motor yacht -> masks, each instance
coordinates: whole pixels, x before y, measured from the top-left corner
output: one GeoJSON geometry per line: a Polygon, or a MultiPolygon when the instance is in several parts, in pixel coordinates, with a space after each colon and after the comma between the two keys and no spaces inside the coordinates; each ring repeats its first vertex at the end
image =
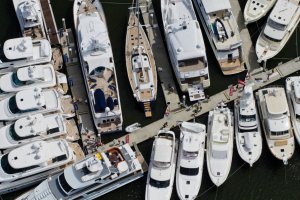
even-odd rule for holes
{"type": "Polygon", "coordinates": [[[252,84],[247,84],[244,88],[243,92],[240,98],[235,100],[234,104],[235,112],[235,136],[237,149],[239,154],[241,158],[251,166],[258,160],[261,154],[262,150],[262,142],[260,122],[257,110],[253,93],[252,84]]]}
{"type": "Polygon", "coordinates": [[[39,140],[19,147],[14,149],[8,153],[4,154],[0,156],[1,165],[0,170],[0,179],[1,187],[3,183],[11,183],[19,179],[34,175],[40,173],[45,172],[48,170],[62,166],[72,162],[76,159],[76,157],[72,149],[69,145],[66,140],[44,141],[39,140]]]}
{"type": "Polygon", "coordinates": [[[268,147],[271,152],[277,159],[282,160],[286,164],[288,163],[288,159],[292,157],[295,148],[293,132],[290,119],[290,114],[287,100],[284,88],[280,87],[272,87],[268,88],[261,89],[256,93],[256,97],[259,110],[260,117],[262,120],[262,125],[265,135],[268,147]]]}
{"type": "Polygon", "coordinates": [[[300,77],[298,76],[294,76],[292,77],[288,77],[286,80],[286,86],[287,98],[290,110],[291,118],[292,123],[295,137],[299,145],[300,143],[300,77]]]}
{"type": "Polygon", "coordinates": [[[20,196],[15,200],[34,200],[38,199],[57,200],[64,200],[83,199],[87,200],[94,199],[108,192],[112,191],[137,179],[143,176],[144,172],[142,166],[142,161],[144,162],[142,155],[137,155],[129,145],[128,143],[119,147],[113,147],[103,152],[99,152],[93,155],[88,156],[82,160],[64,169],[63,173],[58,174],[50,177],[32,190],[20,196]]]}
{"type": "Polygon", "coordinates": [[[176,78],[181,90],[188,93],[190,101],[200,100],[205,98],[204,89],[210,86],[209,73],[205,47],[201,30],[191,0],[161,0],[161,9],[164,32],[170,58],[176,78]]]}
{"type": "Polygon", "coordinates": [[[145,200],[153,200],[162,199],[167,200],[171,198],[175,174],[176,162],[178,143],[176,138],[174,132],[165,130],[160,130],[157,135],[155,139],[153,144],[148,173],[146,185],[146,189],[145,200]]]}
{"type": "Polygon", "coordinates": [[[30,115],[26,117],[19,119],[13,123],[0,128],[0,149],[9,149],[17,147],[34,141],[41,140],[45,140],[57,137],[62,135],[66,135],[68,130],[66,125],[65,120],[61,114],[57,114],[44,115],[40,114],[30,115]]]}
{"type": "Polygon", "coordinates": [[[298,25],[300,20],[300,8],[299,4],[300,0],[278,0],[275,6],[269,16],[266,24],[264,28],[260,34],[256,42],[256,53],[258,58],[258,62],[266,61],[271,58],[275,56],[280,52],[287,42],[291,36],[298,25]]]}
{"type": "Polygon", "coordinates": [[[37,87],[44,88],[50,88],[56,86],[62,90],[58,90],[63,94],[67,93],[68,88],[67,83],[67,79],[65,74],[55,71],[52,64],[47,64],[43,65],[36,65],[19,68],[13,71],[0,76],[0,100],[4,97],[9,93],[16,93],[16,92],[37,87]]]}
{"type": "Polygon", "coordinates": [[[8,121],[15,120],[34,114],[44,113],[61,112],[64,116],[69,117],[73,117],[75,114],[73,105],[71,101],[71,96],[60,96],[55,89],[49,89],[43,90],[40,88],[31,89],[20,91],[15,94],[7,95],[7,97],[0,101],[0,120],[4,121],[8,121]]]}
{"type": "Polygon", "coordinates": [[[211,180],[217,187],[224,183],[228,176],[230,171],[232,161],[233,151],[233,123],[232,114],[228,107],[223,103],[221,103],[213,110],[209,112],[208,121],[208,126],[207,149],[206,156],[208,172],[211,180]]]}
{"type": "Polygon", "coordinates": [[[39,0],[13,0],[13,2],[16,14],[20,25],[21,31],[22,32],[24,37],[29,36],[27,37],[31,37],[34,39],[39,39],[46,38],[45,30],[44,25],[43,15],[41,7],[40,2],[39,0]]]}
{"type": "Polygon", "coordinates": [[[229,0],[194,0],[196,10],[198,14],[214,53],[224,75],[230,75],[239,73],[245,70],[244,62],[242,45],[242,41],[240,36],[238,27],[237,22],[232,12],[231,7],[229,0]]]}
{"type": "Polygon", "coordinates": [[[140,22],[139,15],[139,5],[138,0],[136,2],[130,9],[130,14],[127,29],[126,37],[125,54],[127,70],[128,77],[133,94],[135,98],[144,110],[146,117],[152,117],[151,108],[156,99],[157,93],[157,74],[155,62],[151,47],[149,41],[145,32],[140,22]]]}
{"type": "Polygon", "coordinates": [[[244,11],[244,16],[245,24],[253,23],[253,22],[257,21],[263,17],[269,12],[276,2],[278,0],[247,0],[247,2],[244,11]]]}
{"type": "Polygon", "coordinates": [[[199,123],[183,122],[181,125],[180,141],[178,154],[176,176],[176,185],[177,193],[180,199],[185,200],[192,200],[196,198],[200,189],[202,178],[203,167],[204,159],[205,141],[206,135],[206,126],[199,123]]]}
{"type": "Polygon", "coordinates": [[[49,63],[51,61],[52,57],[52,53],[51,46],[48,40],[44,39],[36,40],[32,40],[32,38],[30,37],[24,37],[20,38],[17,38],[6,40],[3,46],[3,51],[5,56],[8,61],[4,61],[0,62],[0,72],[6,71],[10,71],[11,69],[20,67],[45,63],[49,63]]]}
{"type": "Polygon", "coordinates": [[[91,1],[89,0],[75,0],[73,6],[74,23],[76,32],[80,56],[80,60],[84,79],[94,122],[97,129],[98,133],[109,133],[122,130],[122,125],[123,121],[116,73],[114,60],[113,59],[112,49],[109,37],[106,23],[103,8],[98,0],[91,1]]]}

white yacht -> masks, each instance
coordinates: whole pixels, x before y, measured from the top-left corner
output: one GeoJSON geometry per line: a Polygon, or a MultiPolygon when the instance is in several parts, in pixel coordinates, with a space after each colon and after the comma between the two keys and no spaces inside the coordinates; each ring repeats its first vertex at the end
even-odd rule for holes
{"type": "Polygon", "coordinates": [[[48,170],[62,166],[75,161],[76,157],[73,150],[65,140],[45,141],[40,140],[22,146],[14,149],[8,153],[4,154],[0,156],[1,165],[0,170],[0,181],[1,185],[11,183],[19,179],[34,175],[40,173],[45,172],[48,170]]]}
{"type": "Polygon", "coordinates": [[[291,125],[289,109],[287,100],[284,88],[278,87],[272,87],[268,88],[260,89],[256,94],[257,102],[261,120],[262,118],[262,125],[265,135],[269,149],[274,156],[278,159],[283,161],[285,165],[293,154],[295,149],[294,138],[292,129],[291,125]]]}
{"type": "Polygon", "coordinates": [[[40,140],[44,140],[56,137],[67,134],[67,128],[64,119],[61,114],[52,114],[48,115],[36,114],[34,115],[30,115],[26,117],[19,119],[13,123],[0,128],[0,149],[9,149],[13,148],[35,141],[40,140]]]}
{"type": "Polygon", "coordinates": [[[200,189],[202,178],[203,167],[204,159],[204,155],[206,132],[206,126],[199,123],[183,122],[181,125],[180,141],[178,154],[176,176],[176,185],[177,193],[180,199],[185,200],[192,200],[196,198],[200,189]]]}
{"type": "Polygon", "coordinates": [[[137,101],[144,110],[146,117],[152,117],[151,107],[156,100],[157,92],[157,74],[155,62],[151,47],[149,41],[145,32],[143,28],[140,23],[139,14],[139,4],[138,0],[136,0],[135,7],[130,8],[131,12],[130,13],[127,29],[126,37],[125,54],[127,70],[128,77],[131,87],[134,96],[137,101]]]}
{"type": "Polygon", "coordinates": [[[34,114],[45,113],[58,112],[62,113],[67,117],[72,117],[75,115],[73,106],[70,101],[71,97],[69,96],[60,96],[55,89],[49,89],[43,90],[40,88],[31,89],[20,91],[15,94],[7,95],[7,97],[0,101],[0,120],[7,121],[15,120],[34,114]]]}
{"type": "Polygon", "coordinates": [[[175,175],[176,162],[178,143],[173,131],[160,130],[154,141],[153,145],[152,150],[148,172],[146,187],[146,191],[145,198],[147,200],[153,200],[162,199],[167,200],[171,198],[171,197],[175,175]]]}
{"type": "Polygon", "coordinates": [[[230,171],[232,161],[233,151],[233,123],[232,114],[228,107],[223,103],[222,103],[213,110],[209,112],[208,121],[208,126],[207,149],[206,155],[207,159],[207,166],[210,178],[215,185],[219,186],[224,183],[228,176],[230,171]]]}
{"type": "Polygon", "coordinates": [[[108,133],[122,130],[122,125],[123,121],[116,73],[112,50],[102,6],[98,0],[91,1],[89,0],[75,0],[73,6],[74,23],[76,31],[82,70],[88,95],[94,123],[99,133],[108,133]]]}
{"type": "Polygon", "coordinates": [[[28,37],[22,37],[24,38],[20,38],[10,39],[6,41],[5,42],[3,46],[3,50],[5,57],[10,61],[4,62],[5,61],[0,62],[0,68],[1,72],[4,71],[19,67],[40,64],[44,63],[48,63],[51,61],[52,57],[52,53],[51,46],[48,40],[44,39],[36,40],[32,40],[32,38],[28,37]]]}
{"type": "Polygon", "coordinates": [[[263,17],[269,12],[276,2],[278,0],[247,0],[247,2],[244,11],[244,16],[245,24],[248,24],[257,21],[263,17]]]}
{"type": "Polygon", "coordinates": [[[67,84],[67,79],[65,74],[55,71],[52,64],[47,64],[43,65],[36,65],[19,68],[0,76],[0,99],[4,97],[9,93],[15,93],[22,90],[31,89],[36,87],[45,88],[49,88],[53,87],[57,85],[61,90],[62,94],[66,93],[68,89],[67,84]]]}
{"type": "Polygon", "coordinates": [[[293,77],[288,77],[286,80],[286,86],[287,98],[290,110],[291,118],[292,123],[294,131],[294,134],[299,145],[300,143],[300,78],[299,76],[295,76],[293,77]]]}
{"type": "Polygon", "coordinates": [[[204,89],[210,86],[209,73],[205,47],[202,34],[191,0],[161,0],[161,6],[162,18],[169,55],[178,84],[183,92],[187,92],[191,102],[205,98],[204,89]]]}
{"type": "Polygon", "coordinates": [[[241,158],[251,166],[258,160],[261,154],[262,150],[262,142],[260,122],[257,110],[253,93],[252,84],[248,84],[244,86],[244,90],[240,99],[236,99],[234,103],[235,111],[235,136],[237,149],[239,154],[241,158]]]}
{"type": "Polygon", "coordinates": [[[300,5],[299,7],[300,0],[278,0],[276,4],[268,18],[267,22],[264,28],[256,42],[256,53],[258,58],[258,62],[262,62],[274,57],[280,52],[287,42],[291,36],[298,25],[300,20],[300,5]]]}
{"type": "Polygon", "coordinates": [[[209,41],[223,73],[225,75],[230,75],[239,73],[245,70],[244,62],[242,45],[242,41],[239,32],[237,23],[235,18],[231,10],[231,5],[229,0],[194,0],[195,6],[209,41]]]}
{"type": "Polygon", "coordinates": [[[89,200],[94,199],[131,182],[143,176],[144,171],[143,170],[141,161],[143,161],[142,155],[137,155],[129,145],[127,144],[118,147],[114,147],[104,152],[100,152],[93,155],[88,156],[82,160],[64,169],[63,173],[58,174],[50,177],[32,190],[20,196],[15,200],[35,200],[39,199],[56,200],[65,200],[82,199],[89,200]]]}
{"type": "Polygon", "coordinates": [[[37,39],[46,38],[45,30],[44,25],[43,15],[41,7],[40,2],[39,0],[13,0],[13,2],[15,10],[21,29],[21,31],[24,36],[28,36],[34,38],[32,39],[37,39]]]}

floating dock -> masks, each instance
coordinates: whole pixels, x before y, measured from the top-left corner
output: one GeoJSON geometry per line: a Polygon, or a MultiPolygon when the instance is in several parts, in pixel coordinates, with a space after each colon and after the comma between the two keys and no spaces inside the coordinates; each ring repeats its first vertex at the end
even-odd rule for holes
{"type": "MultiPolygon", "coordinates": [[[[210,99],[202,102],[201,105],[197,103],[190,107],[184,107],[180,110],[175,112],[171,112],[169,115],[134,132],[126,135],[115,140],[100,147],[105,149],[120,143],[128,143],[132,146],[132,143],[140,143],[155,136],[158,132],[158,130],[162,129],[164,124],[167,122],[168,124],[168,128],[173,127],[177,125],[179,121],[187,121],[206,113],[216,107],[218,103],[223,102],[227,103],[232,101],[236,99],[241,95],[242,89],[238,89],[230,95],[229,89],[227,89],[210,97],[210,99]]],[[[278,66],[271,70],[257,74],[249,78],[254,82],[253,90],[257,90],[270,84],[278,80],[296,72],[300,70],[300,56],[290,61],[278,66]]],[[[235,86],[232,87],[236,88],[235,86]]]]}
{"type": "Polygon", "coordinates": [[[52,45],[56,45],[60,43],[59,38],[59,36],[55,20],[51,5],[50,0],[40,0],[40,3],[42,8],[44,20],[45,24],[46,32],[47,37],[52,45]]]}
{"type": "Polygon", "coordinates": [[[164,96],[167,105],[169,110],[172,111],[176,110],[180,108],[178,104],[180,101],[174,80],[177,80],[173,76],[172,68],[169,63],[168,57],[162,37],[158,26],[156,17],[151,0],[139,0],[142,17],[145,24],[147,34],[152,50],[154,56],[157,69],[158,76],[160,81],[164,96]]]}

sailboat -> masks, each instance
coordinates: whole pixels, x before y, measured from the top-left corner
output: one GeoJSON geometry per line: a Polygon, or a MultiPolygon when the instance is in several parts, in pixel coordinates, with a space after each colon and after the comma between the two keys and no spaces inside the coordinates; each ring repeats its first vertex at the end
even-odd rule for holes
{"type": "Polygon", "coordinates": [[[125,51],[126,62],[128,78],[133,92],[134,98],[140,103],[143,108],[145,112],[145,117],[152,117],[151,110],[152,103],[156,100],[157,90],[157,74],[155,62],[149,41],[140,23],[139,16],[139,4],[137,0],[135,6],[130,8],[130,14],[127,29],[125,51]]]}

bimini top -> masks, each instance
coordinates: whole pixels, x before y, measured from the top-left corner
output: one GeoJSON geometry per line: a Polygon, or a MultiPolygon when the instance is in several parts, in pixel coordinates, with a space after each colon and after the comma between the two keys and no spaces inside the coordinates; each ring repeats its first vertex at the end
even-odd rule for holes
{"type": "Polygon", "coordinates": [[[43,141],[39,141],[24,145],[16,149],[15,149],[8,153],[8,161],[10,166],[16,169],[20,169],[43,164],[49,165],[46,163],[59,156],[63,156],[64,155],[68,158],[68,152],[66,148],[67,142],[64,140],[59,140],[57,141],[53,141],[49,142],[43,141]]]}
{"type": "Polygon", "coordinates": [[[49,41],[45,39],[40,40],[36,40],[35,43],[41,43],[35,47],[33,47],[33,42],[31,38],[32,37],[23,37],[21,38],[17,38],[6,40],[3,46],[3,50],[6,57],[11,60],[16,59],[21,59],[30,58],[37,59],[34,57],[49,57],[51,54],[51,47],[49,41]]]}
{"type": "Polygon", "coordinates": [[[205,9],[206,13],[210,13],[223,10],[227,9],[231,9],[231,5],[229,1],[230,0],[202,0],[202,3],[205,9]]]}
{"type": "Polygon", "coordinates": [[[275,22],[279,24],[286,25],[288,25],[292,19],[295,13],[299,6],[298,3],[299,3],[298,1],[290,0],[291,1],[283,0],[279,0],[276,4],[270,15],[270,19],[275,22]]]}
{"type": "Polygon", "coordinates": [[[171,162],[172,154],[172,140],[164,138],[157,138],[155,145],[156,149],[155,148],[154,161],[156,162],[169,163],[171,162]]]}
{"type": "Polygon", "coordinates": [[[45,106],[46,101],[44,96],[41,88],[36,88],[34,89],[30,89],[21,91],[17,93],[15,97],[16,99],[16,103],[19,109],[22,110],[27,110],[37,108],[41,108],[39,107],[45,106]]]}
{"type": "Polygon", "coordinates": [[[196,133],[186,133],[184,134],[183,145],[183,150],[187,152],[195,152],[199,151],[200,147],[201,147],[199,143],[199,142],[201,139],[201,135],[196,133]]]}
{"type": "Polygon", "coordinates": [[[268,89],[270,90],[269,93],[265,94],[266,103],[267,109],[269,113],[275,115],[282,114],[288,111],[288,105],[287,100],[285,94],[285,92],[283,88],[274,88],[272,92],[271,90],[273,89],[268,89]]]}

